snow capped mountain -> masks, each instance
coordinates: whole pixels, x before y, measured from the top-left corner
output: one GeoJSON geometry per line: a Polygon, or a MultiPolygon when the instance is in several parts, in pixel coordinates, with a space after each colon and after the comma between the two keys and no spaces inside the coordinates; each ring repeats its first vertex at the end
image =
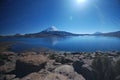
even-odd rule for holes
{"type": "Polygon", "coordinates": [[[54,31],[58,31],[58,30],[55,26],[51,26],[53,27],[50,27],[44,30],[46,32],[54,31]]]}
{"type": "Polygon", "coordinates": [[[28,34],[24,36],[29,37],[59,37],[72,36],[78,36],[78,34],[70,33],[71,32],[62,31],[58,30],[55,26],[51,26],[53,27],[50,27],[38,33],[28,34]]]}

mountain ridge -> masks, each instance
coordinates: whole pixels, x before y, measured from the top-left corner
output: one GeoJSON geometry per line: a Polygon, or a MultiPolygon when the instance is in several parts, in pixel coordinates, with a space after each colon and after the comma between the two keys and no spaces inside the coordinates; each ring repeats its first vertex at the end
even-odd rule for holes
{"type": "Polygon", "coordinates": [[[77,34],[65,31],[62,31],[58,29],[54,26],[50,26],[52,27],[48,27],[48,28],[43,30],[43,31],[35,33],[24,34],[24,35],[19,34],[4,36],[0,36],[1,37],[62,37],[75,36],[86,36],[84,35],[93,36],[107,36],[116,37],[120,37],[120,31],[109,32],[105,33],[100,32],[96,32],[92,34],[77,34]]]}
{"type": "Polygon", "coordinates": [[[115,31],[117,32],[113,32],[103,33],[100,35],[107,36],[113,36],[120,37],[120,31],[115,31]]]}
{"type": "Polygon", "coordinates": [[[70,32],[64,31],[62,31],[58,30],[55,26],[51,26],[53,27],[50,27],[42,31],[37,33],[27,34],[23,35],[26,37],[59,37],[72,36],[78,36],[80,34],[75,34],[70,32]]]}
{"type": "Polygon", "coordinates": [[[92,34],[90,35],[101,36],[107,36],[116,37],[120,37],[120,31],[114,31],[116,32],[111,32],[103,33],[101,32],[92,34]]]}

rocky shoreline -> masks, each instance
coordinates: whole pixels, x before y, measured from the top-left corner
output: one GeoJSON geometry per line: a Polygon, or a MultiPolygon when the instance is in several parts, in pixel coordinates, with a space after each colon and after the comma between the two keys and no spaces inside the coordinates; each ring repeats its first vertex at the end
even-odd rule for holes
{"type": "Polygon", "coordinates": [[[14,52],[0,52],[0,80],[120,80],[120,52],[115,51],[109,52],[104,52],[98,51],[100,52],[83,53],[85,52],[70,53],[60,52],[40,52],[38,53],[34,52],[30,52],[20,53],[18,54],[14,52]]]}

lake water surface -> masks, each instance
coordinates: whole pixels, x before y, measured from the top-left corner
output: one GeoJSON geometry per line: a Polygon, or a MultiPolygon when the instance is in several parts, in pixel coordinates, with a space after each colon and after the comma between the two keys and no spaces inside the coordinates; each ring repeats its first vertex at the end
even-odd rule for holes
{"type": "Polygon", "coordinates": [[[86,52],[102,51],[114,51],[112,50],[120,51],[120,38],[114,37],[97,36],[96,36],[81,36],[77,37],[73,37],[59,38],[55,37],[47,38],[0,38],[0,42],[18,42],[18,43],[13,45],[12,48],[13,51],[19,51],[24,50],[30,48],[37,48],[43,46],[41,47],[46,47],[50,49],[61,51],[72,51],[79,52],[77,51],[86,52]]]}

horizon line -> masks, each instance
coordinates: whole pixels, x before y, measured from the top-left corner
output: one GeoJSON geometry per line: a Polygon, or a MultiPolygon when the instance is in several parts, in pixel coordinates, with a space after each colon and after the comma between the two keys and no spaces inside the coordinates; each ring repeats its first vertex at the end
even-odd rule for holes
{"type": "MultiPolygon", "coordinates": [[[[4,34],[0,34],[0,36],[11,36],[19,34],[20,35],[31,34],[43,32],[41,31],[39,32],[34,32],[22,33],[16,33],[4,34]]],[[[116,32],[120,31],[120,30],[116,30],[118,31],[105,31],[107,32],[98,31],[90,33],[77,33],[68,31],[64,31],[67,32],[75,34],[93,34],[97,32],[103,33],[107,33],[116,32]]],[[[61,30],[60,29],[60,31],[61,31],[61,30]]]]}

